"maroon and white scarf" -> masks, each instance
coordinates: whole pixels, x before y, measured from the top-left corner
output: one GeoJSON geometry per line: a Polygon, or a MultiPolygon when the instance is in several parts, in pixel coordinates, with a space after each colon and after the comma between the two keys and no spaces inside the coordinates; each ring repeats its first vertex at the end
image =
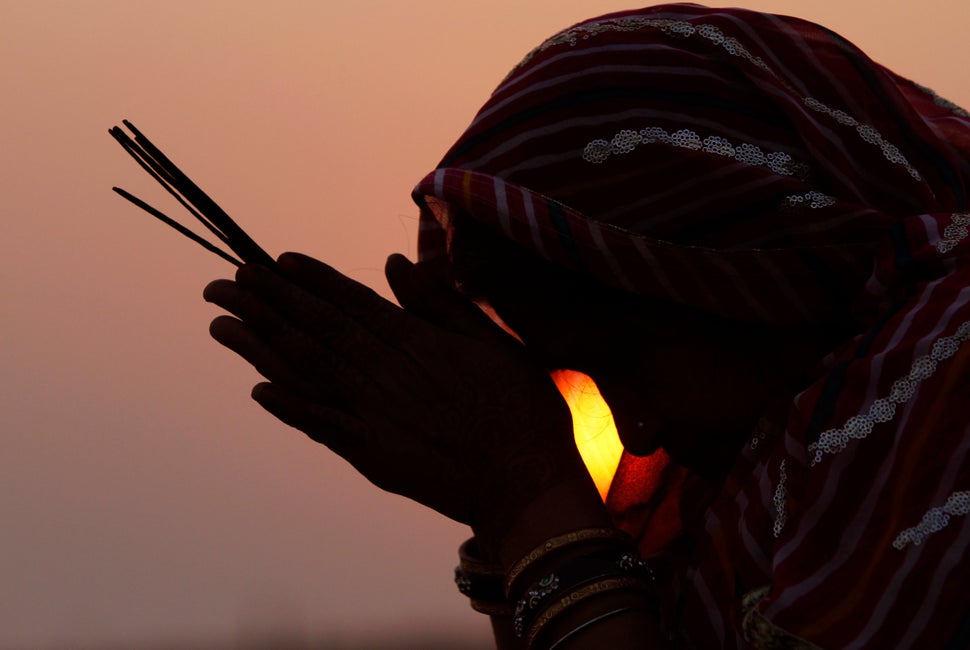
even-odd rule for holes
{"type": "MultiPolygon", "coordinates": [[[[727,318],[773,324],[853,321],[863,332],[831,353],[816,380],[754,431],[723,489],[689,537],[690,551],[680,567],[669,615],[671,628],[696,648],[781,647],[970,647],[970,345],[970,200],[970,115],[949,102],[880,66],[833,32],[796,18],[683,4],[617,13],[580,23],[545,41],[507,76],[440,164],[413,192],[421,210],[420,255],[425,261],[449,255],[449,208],[457,207],[543,258],[630,292],[680,302],[727,318]]],[[[664,524],[643,507],[656,484],[644,461],[625,456],[607,501],[619,523],[642,538],[644,550],[653,552],[664,524]]]]}

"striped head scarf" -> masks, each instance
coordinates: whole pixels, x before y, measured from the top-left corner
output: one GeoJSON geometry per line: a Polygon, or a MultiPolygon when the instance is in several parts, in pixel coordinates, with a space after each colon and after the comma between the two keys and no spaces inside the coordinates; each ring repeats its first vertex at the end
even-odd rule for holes
{"type": "Polygon", "coordinates": [[[419,249],[423,260],[448,255],[449,206],[462,208],[478,220],[548,260],[632,292],[673,300],[732,318],[773,323],[826,321],[842,316],[871,270],[871,249],[882,233],[907,215],[958,211],[965,198],[966,162],[958,148],[963,126],[940,99],[878,66],[836,35],[806,22],[743,11],[713,11],[694,5],[677,5],[609,15],[576,25],[545,41],[508,75],[438,166],[414,190],[422,210],[419,249]],[[775,34],[798,36],[799,42],[774,38],[775,34]]]}
{"type": "MultiPolygon", "coordinates": [[[[659,552],[677,558],[666,624],[689,645],[700,648],[779,647],[970,647],[970,417],[965,406],[970,392],[970,294],[968,182],[970,178],[970,117],[964,110],[875,63],[841,36],[802,20],[742,10],[677,4],[611,14],[577,24],[542,43],[506,77],[439,165],[413,191],[421,212],[419,253],[423,260],[459,258],[452,229],[459,211],[541,258],[627,292],[678,302],[725,318],[771,324],[854,322],[860,333],[833,351],[802,391],[765,417],[747,442],[731,474],[695,524],[659,552]]],[[[655,460],[625,456],[607,501],[619,524],[639,537],[648,555],[671,536],[656,514],[657,477],[646,470],[655,460]]]]}

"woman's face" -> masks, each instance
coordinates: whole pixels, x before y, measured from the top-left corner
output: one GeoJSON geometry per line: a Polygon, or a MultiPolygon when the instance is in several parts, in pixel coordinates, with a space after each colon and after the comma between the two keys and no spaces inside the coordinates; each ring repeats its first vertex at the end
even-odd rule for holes
{"type": "Polygon", "coordinates": [[[565,293],[536,290],[490,301],[498,314],[550,370],[569,368],[591,376],[611,409],[621,441],[629,453],[646,456],[662,446],[674,460],[703,474],[716,474],[728,469],[742,440],[750,433],[773,399],[788,390],[787,381],[821,357],[825,343],[791,331],[729,322],[662,301],[599,299],[580,293],[571,301],[565,293]]]}
{"type": "Polygon", "coordinates": [[[775,397],[790,397],[791,384],[828,350],[832,334],[820,330],[772,328],[731,322],[664,301],[633,297],[560,270],[478,229],[461,244],[469,262],[462,267],[461,283],[486,297],[492,308],[549,370],[570,369],[592,377],[612,412],[620,438],[629,454],[648,455],[660,447],[682,465],[709,475],[728,469],[742,440],[750,434],[775,397]]]}

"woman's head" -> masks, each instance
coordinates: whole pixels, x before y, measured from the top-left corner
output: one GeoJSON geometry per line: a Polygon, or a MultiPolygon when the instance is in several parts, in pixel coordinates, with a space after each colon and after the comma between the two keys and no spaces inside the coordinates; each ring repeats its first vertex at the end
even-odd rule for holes
{"type": "MultiPolygon", "coordinates": [[[[836,34],[801,20],[736,9],[709,9],[696,5],[670,5],[609,15],[583,22],[551,38],[526,57],[499,86],[437,168],[420,183],[413,194],[421,209],[420,258],[450,265],[458,282],[490,303],[534,349],[589,357],[608,358],[614,370],[626,360],[676,368],[688,351],[677,352],[672,335],[687,332],[691,359],[679,364],[677,400],[671,382],[652,388],[659,413],[683,401],[692,420],[722,410],[724,425],[730,410],[713,408],[715,398],[725,397],[739,423],[748,423],[752,413],[734,393],[761,394],[762,378],[778,372],[778,354],[815,359],[829,334],[811,334],[818,325],[844,332],[884,300],[892,282],[869,282],[874,249],[890,239],[894,228],[918,214],[966,210],[968,162],[958,149],[967,143],[962,121],[954,121],[954,109],[932,93],[884,69],[836,34]],[[636,351],[636,341],[651,341],[648,351],[636,351]],[[565,340],[579,332],[582,345],[565,340]]],[[[621,390],[601,375],[602,392],[618,403],[621,390]]],[[[649,379],[628,371],[628,386],[649,379]]]]}
{"type": "Polygon", "coordinates": [[[452,282],[471,298],[487,306],[549,370],[567,369],[580,371],[593,378],[612,411],[624,448],[636,455],[648,455],[662,445],[681,464],[712,474],[724,469],[721,464],[732,457],[740,438],[748,433],[773,398],[790,394],[803,381],[807,369],[848,333],[832,326],[770,326],[732,321],[668,301],[636,295],[604,285],[584,275],[553,265],[498,235],[464,214],[453,224],[454,250],[462,252],[451,262],[452,282]]]}
{"type": "Polygon", "coordinates": [[[419,250],[423,260],[452,254],[451,212],[458,209],[541,258],[627,292],[673,301],[733,319],[769,323],[830,322],[845,319],[871,271],[871,252],[893,225],[913,214],[965,209],[967,162],[950,142],[966,136],[952,121],[953,113],[935,96],[879,66],[845,40],[809,22],[736,9],[709,9],[696,5],[668,5],[595,18],[557,34],[531,53],[497,88],[466,131],[414,193],[423,210],[419,250]]]}

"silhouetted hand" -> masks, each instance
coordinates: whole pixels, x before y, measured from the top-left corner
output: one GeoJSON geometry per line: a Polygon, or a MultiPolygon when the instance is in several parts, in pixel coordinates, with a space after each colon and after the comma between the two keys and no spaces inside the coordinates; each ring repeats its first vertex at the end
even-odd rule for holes
{"type": "Polygon", "coordinates": [[[524,347],[495,324],[473,304],[400,255],[389,257],[385,273],[403,309],[322,263],[302,255],[287,252],[278,259],[278,272],[251,265],[240,267],[234,280],[216,280],[207,286],[203,296],[238,317],[220,316],[211,322],[211,336],[249,361],[269,382],[255,386],[253,396],[266,410],[341,455],[378,487],[410,497],[458,521],[471,523],[513,515],[491,511],[525,503],[550,485],[574,479],[588,481],[573,443],[569,411],[546,371],[531,360],[524,347]]]}

